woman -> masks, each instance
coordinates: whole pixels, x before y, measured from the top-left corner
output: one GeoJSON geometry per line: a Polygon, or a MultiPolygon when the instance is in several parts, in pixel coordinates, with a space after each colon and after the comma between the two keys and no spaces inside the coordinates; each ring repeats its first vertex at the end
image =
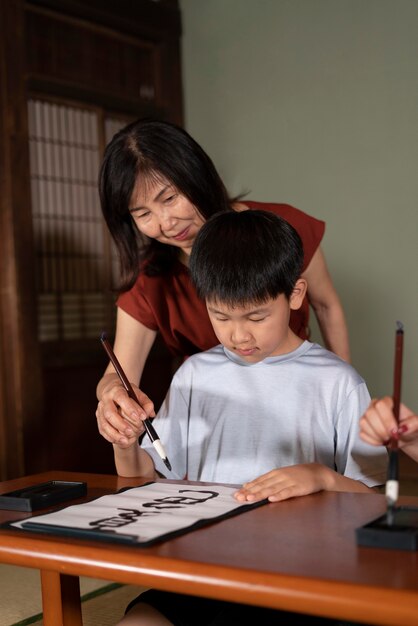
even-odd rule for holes
{"type": "Polygon", "coordinates": [[[326,345],[345,360],[349,360],[348,334],[341,304],[330,277],[320,245],[325,224],[288,205],[261,203],[230,198],[211,160],[199,145],[182,129],[170,123],[152,120],[139,120],[122,129],[107,146],[101,168],[99,185],[102,211],[119,253],[122,272],[114,350],[137,394],[141,407],[128,397],[110,363],[97,387],[98,406],[96,414],[100,433],[110,442],[124,445],[132,431],[129,422],[135,425],[142,415],[154,416],[154,407],[148,397],[137,387],[148,355],[158,331],[172,353],[184,358],[196,352],[210,348],[218,343],[209,320],[204,303],[199,300],[190,282],[187,266],[194,239],[202,224],[212,215],[220,211],[241,211],[249,208],[269,210],[281,216],[295,227],[302,239],[305,254],[303,276],[308,282],[307,300],[291,319],[290,326],[303,339],[308,337],[309,304],[313,307],[326,345]]]}

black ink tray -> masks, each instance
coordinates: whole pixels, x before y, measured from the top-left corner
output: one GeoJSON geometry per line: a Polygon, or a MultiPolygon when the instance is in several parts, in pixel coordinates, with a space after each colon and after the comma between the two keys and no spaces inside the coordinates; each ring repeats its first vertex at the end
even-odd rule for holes
{"type": "Polygon", "coordinates": [[[41,483],[6,493],[0,494],[0,509],[5,509],[23,511],[32,511],[54,505],[69,500],[84,496],[87,492],[87,483],[79,481],[67,481],[53,480],[41,483]]]}
{"type": "Polygon", "coordinates": [[[390,521],[387,514],[386,514],[361,527],[356,529],[357,544],[363,546],[406,550],[413,551],[418,550],[418,508],[414,507],[397,507],[393,512],[390,521]]]}

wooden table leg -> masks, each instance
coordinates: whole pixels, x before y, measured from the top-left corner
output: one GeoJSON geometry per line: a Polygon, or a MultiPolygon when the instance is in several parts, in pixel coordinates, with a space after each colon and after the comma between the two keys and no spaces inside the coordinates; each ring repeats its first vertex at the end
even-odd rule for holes
{"type": "Polygon", "coordinates": [[[42,602],[43,608],[43,618],[44,626],[82,626],[82,621],[79,577],[67,575],[41,569],[42,602]]]}

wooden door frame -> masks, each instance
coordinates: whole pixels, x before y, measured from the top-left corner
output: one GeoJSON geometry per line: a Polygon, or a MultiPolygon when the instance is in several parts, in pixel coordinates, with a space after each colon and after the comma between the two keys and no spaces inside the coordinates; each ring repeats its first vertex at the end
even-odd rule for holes
{"type": "Polygon", "coordinates": [[[24,0],[0,0],[0,222],[1,234],[0,257],[0,472],[2,480],[42,469],[44,456],[42,445],[42,389],[39,346],[36,324],[36,303],[34,254],[31,209],[27,104],[24,75],[24,0]],[[33,453],[25,453],[33,448],[33,453]]]}

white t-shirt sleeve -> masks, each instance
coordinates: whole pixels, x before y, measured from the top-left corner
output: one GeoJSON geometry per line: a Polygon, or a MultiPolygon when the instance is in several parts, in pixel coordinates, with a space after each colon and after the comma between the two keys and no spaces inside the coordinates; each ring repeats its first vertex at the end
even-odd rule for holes
{"type": "Polygon", "coordinates": [[[375,447],[368,444],[361,439],[359,433],[359,421],[370,402],[370,396],[366,385],[363,381],[355,387],[348,395],[337,417],[336,430],[336,446],[335,457],[336,471],[345,476],[361,482],[370,487],[381,485],[385,483],[388,457],[386,449],[382,446],[375,447]]]}

